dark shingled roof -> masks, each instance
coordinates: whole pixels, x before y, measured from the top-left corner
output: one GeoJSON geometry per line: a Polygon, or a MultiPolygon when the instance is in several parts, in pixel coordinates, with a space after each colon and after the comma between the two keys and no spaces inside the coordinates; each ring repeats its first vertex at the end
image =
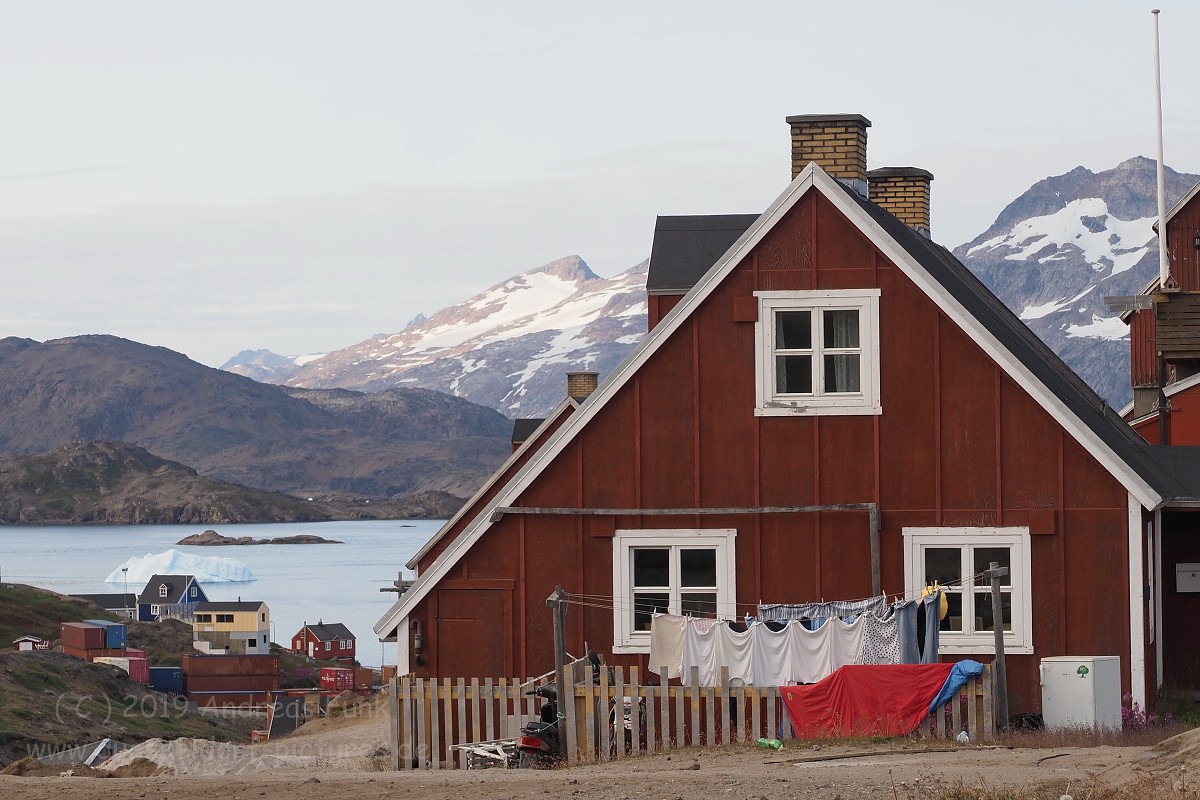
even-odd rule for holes
{"type": "Polygon", "coordinates": [[[545,421],[544,418],[519,418],[514,421],[514,425],[511,438],[511,444],[518,445],[526,441],[537,429],[545,421]]]}
{"type": "Polygon", "coordinates": [[[345,625],[340,623],[322,623],[318,624],[306,624],[305,626],[319,642],[331,641],[335,639],[348,640],[354,640],[355,638],[345,625]]]}
{"type": "MultiPolygon", "coordinates": [[[[862,208],[943,287],[1131,469],[1167,500],[1200,499],[1200,447],[1151,447],[1143,439],[947,249],[927,238],[839,181],[838,188],[862,208]]],[[[658,217],[656,227],[647,286],[649,293],[686,293],[713,266],[758,217],[754,215],[725,215],[721,216],[658,217]]]]}
{"type": "Polygon", "coordinates": [[[119,593],[106,593],[104,594],[74,594],[69,597],[83,600],[94,604],[104,609],[136,609],[137,602],[136,595],[132,593],[127,594],[119,593]]]}
{"type": "Polygon", "coordinates": [[[176,575],[154,574],[138,597],[138,604],[150,604],[165,605],[181,603],[185,601],[184,594],[193,576],[187,575],[176,575]],[[169,592],[165,598],[159,595],[159,587],[165,583],[169,592]]]}
{"type": "Polygon", "coordinates": [[[214,601],[212,602],[201,602],[194,605],[194,612],[257,611],[264,603],[261,601],[214,601]]]}
{"type": "Polygon", "coordinates": [[[754,214],[698,216],[658,216],[656,223],[647,278],[647,291],[651,294],[684,294],[717,262],[760,215],[754,214]]]}

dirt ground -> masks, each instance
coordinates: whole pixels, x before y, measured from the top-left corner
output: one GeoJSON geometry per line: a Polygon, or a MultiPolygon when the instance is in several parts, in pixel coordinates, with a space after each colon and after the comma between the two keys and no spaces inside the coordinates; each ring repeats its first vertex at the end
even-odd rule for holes
{"type": "Polygon", "coordinates": [[[612,763],[546,770],[382,771],[388,728],[386,716],[367,706],[360,717],[324,720],[303,726],[295,735],[277,741],[244,747],[186,740],[142,746],[143,751],[167,760],[175,752],[185,773],[135,778],[47,777],[0,776],[0,798],[7,800],[89,800],[102,797],[127,797],[142,800],[198,800],[281,797],[291,800],[323,800],[331,795],[359,798],[445,800],[564,797],[570,800],[665,800],[737,798],[741,800],[800,798],[937,798],[957,787],[1028,790],[1039,787],[1038,796],[1123,797],[1118,788],[1154,775],[1176,797],[1193,797],[1200,782],[1200,731],[1190,731],[1156,746],[1029,748],[984,747],[906,740],[864,745],[806,746],[797,742],[778,753],[743,744],[711,749],[694,748],[627,759],[612,763]],[[191,762],[178,754],[191,747],[191,762]]]}

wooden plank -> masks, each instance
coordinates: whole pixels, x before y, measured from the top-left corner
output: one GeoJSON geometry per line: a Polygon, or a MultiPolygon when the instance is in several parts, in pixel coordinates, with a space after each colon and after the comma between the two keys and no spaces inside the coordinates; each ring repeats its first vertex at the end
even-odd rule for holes
{"type": "Polygon", "coordinates": [[[958,691],[951,697],[951,712],[952,726],[948,738],[956,738],[963,729],[962,706],[963,690],[958,691]]]}
{"type": "Polygon", "coordinates": [[[442,705],[439,701],[439,683],[436,678],[430,680],[427,685],[430,693],[429,702],[430,719],[429,738],[430,765],[432,770],[439,770],[441,758],[441,730],[440,719],[442,711],[442,705]]]}
{"type": "Polygon", "coordinates": [[[980,681],[973,677],[968,680],[967,687],[968,702],[967,707],[967,728],[972,741],[976,743],[981,743],[983,738],[981,734],[979,716],[977,709],[979,702],[979,694],[981,690],[980,681]]]}
{"type": "Polygon", "coordinates": [[[761,697],[763,693],[756,687],[751,690],[750,698],[749,719],[749,726],[747,737],[749,741],[753,741],[763,735],[760,733],[763,713],[761,697]]]}
{"type": "Polygon", "coordinates": [[[579,732],[577,725],[576,713],[577,709],[573,677],[577,672],[576,668],[572,667],[563,671],[567,682],[567,687],[560,686],[556,687],[559,699],[559,712],[564,715],[563,724],[566,737],[565,746],[567,761],[569,765],[577,764],[579,760],[579,732]]]}
{"type": "MultiPolygon", "coordinates": [[[[456,693],[457,719],[455,744],[463,744],[469,741],[466,712],[467,708],[467,697],[465,679],[460,677],[457,681],[456,693]]],[[[460,751],[458,757],[458,767],[467,768],[465,757],[460,751]]]]}
{"type": "Polygon", "coordinates": [[[780,699],[779,692],[779,687],[767,687],[766,692],[766,714],[767,732],[763,735],[769,739],[778,737],[784,739],[790,738],[790,725],[782,727],[786,729],[780,732],[780,727],[777,723],[777,707],[780,699]]]}
{"type": "Polygon", "coordinates": [[[700,727],[700,705],[699,701],[700,693],[698,666],[692,666],[690,670],[688,695],[691,702],[691,720],[692,726],[689,739],[689,744],[701,744],[700,727]]]}
{"type": "Polygon", "coordinates": [[[640,669],[635,666],[630,668],[629,691],[631,698],[631,751],[634,755],[641,753],[642,709],[642,688],[640,684],[640,669]]]}
{"type": "Polygon", "coordinates": [[[509,687],[509,683],[505,677],[500,677],[497,681],[497,694],[498,698],[497,711],[497,724],[498,734],[497,738],[511,738],[510,721],[510,714],[508,713],[509,687]]]}
{"type": "Polygon", "coordinates": [[[985,666],[983,677],[984,690],[983,713],[984,739],[989,740],[994,738],[995,730],[995,725],[993,703],[993,685],[992,666],[989,664],[985,666]]]}
{"type": "Polygon", "coordinates": [[[416,703],[416,745],[413,758],[417,761],[417,768],[425,767],[426,757],[425,744],[427,740],[426,718],[425,709],[426,704],[425,699],[425,679],[418,678],[415,685],[416,703]]]}
{"type": "Polygon", "coordinates": [[[584,724],[587,747],[586,760],[590,761],[597,758],[598,748],[598,733],[596,716],[597,696],[597,690],[590,677],[584,679],[584,701],[583,705],[584,713],[584,724]]]}
{"type": "Polygon", "coordinates": [[[677,749],[684,747],[687,743],[688,737],[685,724],[684,695],[685,690],[683,685],[676,687],[671,687],[673,711],[675,722],[675,726],[672,746],[677,749]]]}
{"type": "Polygon", "coordinates": [[[478,742],[485,741],[482,731],[480,689],[479,679],[476,677],[472,677],[470,683],[470,695],[469,700],[471,707],[471,712],[473,727],[473,735],[472,742],[478,742]]]}
{"type": "Polygon", "coordinates": [[[388,680],[387,689],[389,697],[388,704],[390,720],[391,769],[397,772],[400,768],[401,741],[400,730],[400,720],[401,708],[399,694],[398,679],[394,676],[388,680]]]}
{"type": "Polygon", "coordinates": [[[730,713],[731,683],[728,666],[722,666],[720,672],[719,707],[720,718],[724,720],[722,740],[724,744],[729,744],[732,740],[732,717],[730,713]]]}
{"type": "Polygon", "coordinates": [[[484,680],[483,691],[483,706],[482,708],[484,724],[484,736],[483,741],[489,741],[500,737],[495,733],[496,727],[494,723],[495,687],[493,678],[489,677],[484,680]]]}
{"type": "Polygon", "coordinates": [[[599,761],[604,762],[610,760],[611,739],[608,721],[610,702],[609,675],[607,667],[602,667],[600,673],[600,681],[597,710],[597,726],[599,733],[599,737],[597,757],[599,761]]]}
{"type": "Polygon", "coordinates": [[[659,704],[659,725],[660,747],[665,750],[671,749],[671,743],[670,684],[666,667],[660,667],[659,704]]]}
{"type": "Polygon", "coordinates": [[[617,667],[615,671],[615,681],[614,685],[611,717],[612,754],[615,759],[621,759],[625,757],[624,740],[625,736],[624,719],[624,699],[626,691],[623,668],[617,667]]]}
{"type": "Polygon", "coordinates": [[[646,725],[646,745],[648,754],[657,750],[657,729],[656,720],[658,716],[658,698],[661,692],[661,679],[659,684],[645,687],[646,705],[645,709],[646,725]]]}
{"type": "Polygon", "coordinates": [[[715,691],[714,687],[704,687],[703,691],[705,702],[705,722],[704,737],[703,741],[705,745],[710,747],[716,745],[715,736],[716,731],[715,710],[715,691]]]}
{"type": "Polygon", "coordinates": [[[735,693],[734,703],[737,710],[737,717],[734,729],[736,740],[743,741],[747,740],[746,734],[748,709],[746,700],[748,689],[744,685],[736,688],[735,693]]]}
{"type": "Polygon", "coordinates": [[[402,689],[402,712],[400,720],[401,728],[403,770],[413,770],[415,751],[415,709],[414,686],[412,677],[406,677],[403,682],[402,689]]]}

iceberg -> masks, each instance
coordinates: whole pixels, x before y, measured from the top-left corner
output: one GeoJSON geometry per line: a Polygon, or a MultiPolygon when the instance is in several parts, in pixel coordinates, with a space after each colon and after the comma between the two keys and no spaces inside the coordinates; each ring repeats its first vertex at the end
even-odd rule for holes
{"type": "Polygon", "coordinates": [[[211,556],[199,556],[171,549],[166,552],[131,558],[121,564],[105,579],[106,583],[121,584],[126,581],[133,583],[146,583],[156,574],[183,574],[192,575],[201,583],[252,582],[257,578],[246,564],[230,558],[211,556]]]}

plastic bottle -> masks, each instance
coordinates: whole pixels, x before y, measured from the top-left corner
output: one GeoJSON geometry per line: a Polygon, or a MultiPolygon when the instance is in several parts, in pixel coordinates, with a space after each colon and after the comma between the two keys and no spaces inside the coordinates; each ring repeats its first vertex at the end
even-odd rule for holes
{"type": "Polygon", "coordinates": [[[783,746],[782,742],[777,739],[758,738],[757,740],[757,744],[760,748],[780,750],[783,746]]]}

